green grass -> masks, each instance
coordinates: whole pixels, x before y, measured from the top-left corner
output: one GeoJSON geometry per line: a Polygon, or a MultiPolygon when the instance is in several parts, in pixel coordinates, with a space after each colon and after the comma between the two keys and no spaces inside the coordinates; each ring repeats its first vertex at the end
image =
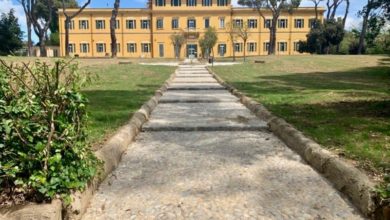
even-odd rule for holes
{"type": "Polygon", "coordinates": [[[255,64],[251,61],[244,64],[233,66],[224,66],[214,67],[215,72],[228,82],[249,96],[262,103],[276,115],[281,117],[324,146],[339,154],[358,161],[357,165],[375,173],[381,173],[384,167],[389,167],[390,161],[390,58],[377,56],[293,56],[275,57],[264,57],[250,58],[250,60],[264,60],[266,64],[255,64]]]}
{"type": "Polygon", "coordinates": [[[90,141],[96,145],[100,142],[102,142],[119,127],[125,124],[131,118],[132,114],[136,111],[147,101],[153,96],[155,91],[165,82],[174,71],[174,67],[158,66],[146,66],[134,64],[126,65],[108,64],[110,65],[97,65],[85,67],[88,71],[98,74],[98,79],[90,86],[82,91],[88,98],[90,102],[88,107],[89,117],[89,129],[90,141]]]}

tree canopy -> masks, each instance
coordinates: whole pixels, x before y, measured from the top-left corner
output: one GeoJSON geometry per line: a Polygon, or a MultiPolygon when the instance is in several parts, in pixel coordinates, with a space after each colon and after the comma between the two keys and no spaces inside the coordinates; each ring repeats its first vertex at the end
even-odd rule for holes
{"type": "Polygon", "coordinates": [[[8,14],[4,13],[1,15],[0,24],[0,55],[7,55],[21,48],[22,48],[23,44],[22,40],[23,38],[23,32],[22,32],[19,24],[18,23],[18,18],[15,16],[15,12],[12,8],[11,10],[8,14]]]}

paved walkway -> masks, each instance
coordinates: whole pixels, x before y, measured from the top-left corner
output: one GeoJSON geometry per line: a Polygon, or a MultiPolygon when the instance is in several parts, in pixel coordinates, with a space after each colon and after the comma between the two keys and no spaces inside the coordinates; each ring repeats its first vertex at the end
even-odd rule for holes
{"type": "Polygon", "coordinates": [[[112,176],[106,179],[94,197],[84,219],[243,219],[362,219],[355,209],[322,177],[302,161],[300,157],[283,144],[280,140],[267,130],[266,123],[256,118],[233,96],[221,87],[201,65],[180,67],[177,76],[152,114],[151,120],[144,126],[144,130],[123,156],[121,163],[112,176]]]}

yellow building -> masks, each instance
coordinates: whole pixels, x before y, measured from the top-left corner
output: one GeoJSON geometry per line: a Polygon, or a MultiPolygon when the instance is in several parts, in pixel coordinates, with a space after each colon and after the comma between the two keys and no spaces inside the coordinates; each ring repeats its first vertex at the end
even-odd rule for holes
{"type": "MultiPolygon", "coordinates": [[[[267,54],[269,38],[269,31],[267,27],[272,17],[270,12],[264,10],[265,20],[260,17],[257,11],[247,8],[232,7],[229,0],[153,0],[148,8],[138,9],[120,9],[117,19],[116,31],[118,47],[118,57],[153,58],[159,57],[170,58],[175,58],[174,48],[170,36],[175,33],[183,33],[186,37],[186,41],[180,50],[181,58],[192,54],[199,55],[200,51],[198,40],[204,33],[208,27],[213,27],[217,30],[218,41],[214,49],[215,57],[232,57],[234,48],[236,56],[243,56],[243,40],[238,37],[235,37],[233,46],[226,28],[228,24],[241,24],[246,23],[249,27],[249,37],[246,48],[248,56],[263,55],[267,54]]],[[[110,24],[112,9],[86,9],[72,20],[70,27],[70,42],[69,49],[72,55],[83,57],[101,57],[110,56],[111,51],[110,24]]],[[[297,54],[298,41],[305,40],[315,16],[314,8],[301,7],[290,12],[286,11],[281,14],[278,21],[276,55],[290,55],[297,54]]],[[[60,35],[60,55],[65,56],[65,18],[60,9],[59,13],[60,35]]],[[[319,8],[320,20],[325,9],[319,8]]],[[[78,9],[67,9],[70,13],[78,9]]]]}

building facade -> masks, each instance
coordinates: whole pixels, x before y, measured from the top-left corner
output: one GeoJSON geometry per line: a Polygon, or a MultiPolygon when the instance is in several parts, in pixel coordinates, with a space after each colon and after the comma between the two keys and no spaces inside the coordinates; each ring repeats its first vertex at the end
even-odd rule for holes
{"type": "MultiPolygon", "coordinates": [[[[218,37],[218,42],[213,49],[215,57],[233,57],[233,49],[237,57],[244,55],[244,49],[243,40],[235,35],[232,42],[228,29],[229,24],[240,25],[247,25],[249,35],[246,47],[247,56],[267,55],[269,44],[269,31],[268,26],[273,15],[269,12],[264,10],[265,19],[259,16],[258,12],[250,8],[233,7],[229,0],[152,0],[147,8],[137,9],[119,9],[116,25],[116,32],[118,47],[118,57],[148,58],[175,58],[175,51],[171,39],[172,34],[184,34],[185,42],[181,48],[180,54],[181,58],[192,55],[200,56],[199,40],[209,27],[215,27],[218,37]]],[[[111,55],[110,21],[112,9],[86,9],[71,21],[70,28],[70,39],[69,50],[71,55],[82,57],[105,57],[111,55]]],[[[314,8],[296,8],[292,12],[285,11],[281,14],[278,21],[276,51],[276,55],[291,55],[298,54],[299,40],[305,40],[315,18],[314,8]]],[[[60,35],[60,55],[65,56],[65,18],[60,9],[59,13],[60,35]]],[[[324,8],[319,8],[319,19],[322,19],[324,8]]],[[[68,9],[69,14],[78,9],[68,9]]]]}

